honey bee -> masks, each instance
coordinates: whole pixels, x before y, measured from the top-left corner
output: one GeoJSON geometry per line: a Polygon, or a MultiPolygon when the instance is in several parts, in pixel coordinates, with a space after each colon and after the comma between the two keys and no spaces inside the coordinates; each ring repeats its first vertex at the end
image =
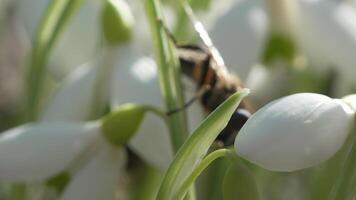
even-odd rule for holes
{"type": "MultiPolygon", "coordinates": [[[[240,89],[243,85],[237,75],[229,73],[225,65],[222,57],[217,49],[213,44],[207,32],[201,22],[197,20],[192,10],[188,4],[184,4],[184,8],[195,30],[198,34],[204,45],[202,46],[188,44],[186,45],[179,45],[172,34],[166,29],[166,31],[175,44],[177,50],[182,72],[194,82],[197,84],[197,97],[199,97],[202,105],[207,113],[209,113],[213,111],[229,97],[240,89]]],[[[223,142],[225,146],[233,145],[234,139],[239,131],[251,115],[252,109],[248,100],[244,99],[231,117],[227,125],[218,136],[217,139],[223,142]]],[[[193,99],[184,106],[186,107],[193,103],[195,99],[193,99]]]]}

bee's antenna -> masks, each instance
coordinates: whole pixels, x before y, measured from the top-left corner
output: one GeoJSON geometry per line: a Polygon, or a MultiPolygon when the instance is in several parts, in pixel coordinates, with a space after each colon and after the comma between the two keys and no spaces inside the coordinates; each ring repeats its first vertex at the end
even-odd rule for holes
{"type": "Polygon", "coordinates": [[[217,63],[220,67],[224,68],[223,71],[227,71],[225,67],[224,61],[222,58],[222,57],[219,52],[213,44],[213,43],[207,31],[204,27],[202,23],[198,20],[189,4],[188,5],[187,1],[183,1],[183,3],[182,4],[185,11],[198,34],[201,39],[206,46],[210,49],[212,55],[217,63]]]}

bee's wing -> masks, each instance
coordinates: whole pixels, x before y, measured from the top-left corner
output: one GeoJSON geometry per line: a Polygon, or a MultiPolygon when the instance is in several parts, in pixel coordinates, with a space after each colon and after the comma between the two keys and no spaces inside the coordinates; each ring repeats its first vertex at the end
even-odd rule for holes
{"type": "Polygon", "coordinates": [[[227,74],[227,69],[225,65],[224,61],[221,55],[218,50],[213,44],[211,39],[203,25],[196,17],[193,12],[193,11],[187,2],[184,2],[183,5],[185,11],[194,27],[195,31],[196,31],[203,42],[207,47],[210,51],[211,55],[216,63],[217,64],[212,66],[216,68],[215,70],[218,72],[218,76],[219,74],[224,77],[225,74],[227,74]]]}

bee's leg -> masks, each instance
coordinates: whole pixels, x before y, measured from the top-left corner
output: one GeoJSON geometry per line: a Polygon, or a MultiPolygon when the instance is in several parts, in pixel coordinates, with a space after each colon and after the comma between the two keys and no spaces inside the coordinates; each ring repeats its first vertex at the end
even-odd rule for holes
{"type": "Polygon", "coordinates": [[[184,104],[183,107],[171,110],[166,113],[167,115],[168,116],[169,116],[176,113],[184,110],[194,103],[197,100],[202,97],[202,95],[211,89],[212,88],[208,85],[204,85],[206,86],[202,86],[194,96],[194,97],[184,104]]]}
{"type": "Polygon", "coordinates": [[[166,33],[166,34],[169,38],[174,44],[175,46],[179,46],[179,45],[175,37],[171,31],[170,33],[170,31],[164,24],[162,20],[163,19],[158,18],[156,19],[159,25],[163,28],[166,33]]]}

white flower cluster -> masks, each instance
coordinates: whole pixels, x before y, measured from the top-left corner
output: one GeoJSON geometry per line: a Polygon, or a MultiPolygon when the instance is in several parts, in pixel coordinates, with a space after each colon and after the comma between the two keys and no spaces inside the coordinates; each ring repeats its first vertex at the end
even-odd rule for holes
{"type": "MultiPolygon", "coordinates": [[[[155,61],[140,51],[136,43],[132,43],[112,48],[96,61],[76,67],[62,82],[49,101],[38,121],[19,126],[0,133],[0,182],[21,182],[30,183],[44,180],[63,172],[69,173],[72,178],[62,195],[61,199],[113,199],[120,175],[126,162],[125,148],[112,145],[103,136],[102,121],[91,121],[94,108],[109,104],[111,110],[126,103],[134,103],[162,108],[163,104],[159,88],[155,61]]],[[[275,171],[294,171],[314,166],[332,157],[343,145],[354,122],[355,106],[350,107],[349,102],[314,93],[299,93],[275,100],[261,108],[249,119],[240,131],[235,140],[235,148],[238,155],[264,168],[275,171]]],[[[343,80],[339,87],[341,94],[347,91],[346,86],[353,84],[356,59],[352,52],[356,52],[356,11],[350,4],[333,2],[328,0],[299,0],[297,4],[298,9],[296,26],[300,26],[294,34],[296,41],[304,53],[313,58],[311,62],[317,66],[335,65],[343,80]]],[[[247,78],[247,86],[251,87],[252,94],[261,92],[272,93],[271,88],[281,83],[279,78],[286,74],[256,66],[252,68],[258,61],[267,31],[268,13],[260,0],[235,1],[228,10],[224,9],[225,15],[213,13],[218,17],[211,31],[213,40],[226,58],[227,65],[234,71],[247,78]]],[[[165,121],[155,115],[148,113],[137,133],[128,142],[128,146],[144,160],[164,172],[173,159],[174,154],[165,121]]],[[[79,56],[71,52],[56,55],[54,59],[65,57],[67,69],[85,60],[89,59],[95,48],[92,38],[89,42],[79,56]],[[76,55],[74,59],[69,59],[67,54],[76,55]]],[[[202,116],[200,105],[195,104],[188,111],[190,123],[195,126],[202,116]]],[[[80,32],[80,37],[94,37],[82,33],[87,31],[95,35],[98,28],[89,23],[83,29],[72,28],[65,38],[71,33],[80,32]]],[[[139,40],[148,36],[140,31],[144,26],[140,24],[135,33],[139,40]]],[[[93,17],[91,8],[85,7],[83,15],[93,17]]],[[[77,51],[76,42],[64,42],[71,43],[69,50],[77,51]]],[[[24,16],[27,22],[29,13],[25,11],[24,16]]],[[[53,70],[60,77],[68,71],[58,73],[53,70]]],[[[33,31],[30,24],[29,32],[33,31]]]]}

